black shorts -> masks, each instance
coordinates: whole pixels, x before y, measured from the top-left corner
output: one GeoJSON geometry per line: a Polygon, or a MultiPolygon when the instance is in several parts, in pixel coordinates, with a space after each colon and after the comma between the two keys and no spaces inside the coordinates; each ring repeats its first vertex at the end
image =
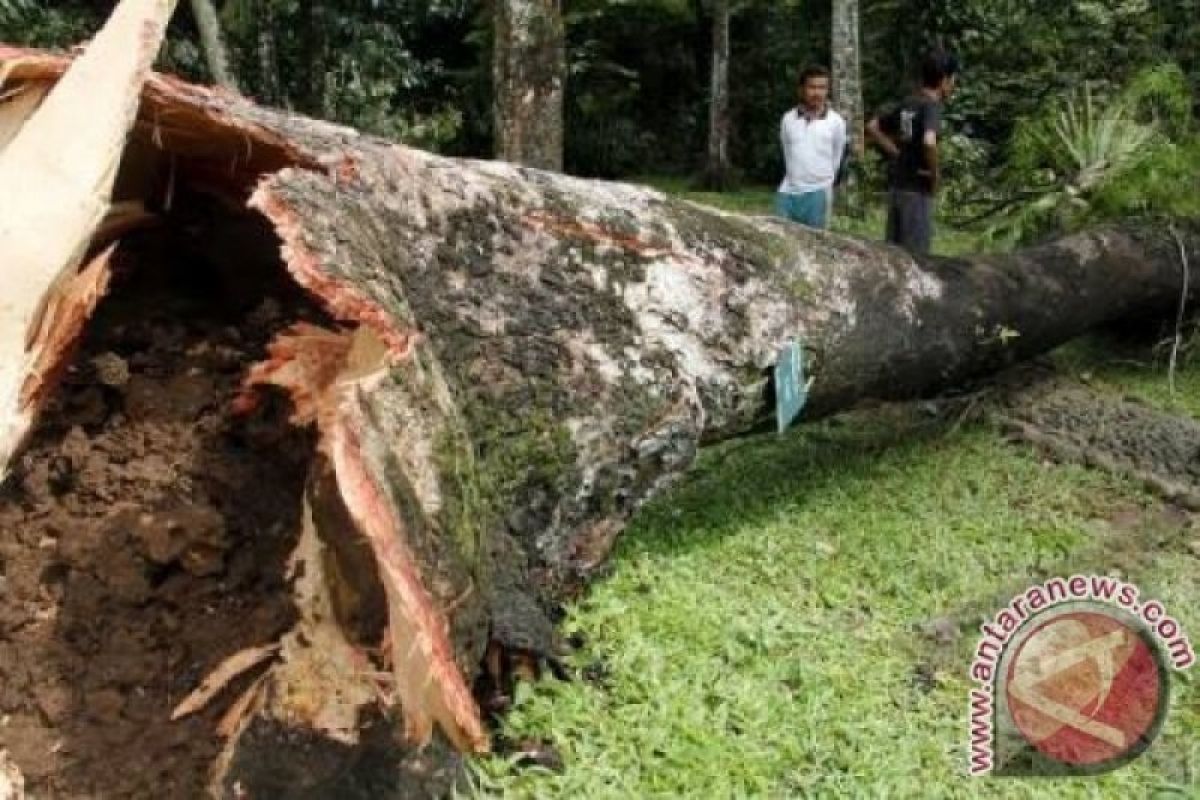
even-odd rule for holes
{"type": "Polygon", "coordinates": [[[933,195],[922,192],[891,189],[889,194],[886,239],[890,243],[898,244],[914,254],[929,254],[933,233],[933,195]]]}

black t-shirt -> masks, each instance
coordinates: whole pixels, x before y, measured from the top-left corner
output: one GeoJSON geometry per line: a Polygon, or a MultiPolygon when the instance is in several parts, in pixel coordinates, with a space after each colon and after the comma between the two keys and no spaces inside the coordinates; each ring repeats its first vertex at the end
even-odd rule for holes
{"type": "Polygon", "coordinates": [[[880,127],[900,148],[899,156],[889,164],[889,183],[894,189],[932,193],[932,179],[924,145],[925,134],[931,131],[939,135],[941,124],[941,103],[922,94],[917,94],[878,116],[880,127]]]}

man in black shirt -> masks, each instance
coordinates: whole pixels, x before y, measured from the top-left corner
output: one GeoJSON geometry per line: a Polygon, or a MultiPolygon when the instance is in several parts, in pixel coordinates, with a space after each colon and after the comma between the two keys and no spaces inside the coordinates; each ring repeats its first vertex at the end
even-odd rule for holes
{"type": "Polygon", "coordinates": [[[940,132],[942,104],[953,94],[959,65],[953,56],[940,52],[929,55],[923,64],[921,89],[898,106],[873,118],[867,126],[868,137],[889,159],[889,187],[887,241],[900,245],[914,253],[929,253],[933,231],[933,199],[939,185],[938,137],[940,132]]]}

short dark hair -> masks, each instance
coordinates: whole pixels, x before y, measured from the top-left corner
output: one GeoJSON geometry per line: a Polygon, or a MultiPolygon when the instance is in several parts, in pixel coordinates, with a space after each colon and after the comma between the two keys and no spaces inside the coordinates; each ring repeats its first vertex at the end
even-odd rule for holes
{"type": "Polygon", "coordinates": [[[811,78],[830,78],[830,70],[822,65],[812,64],[805,67],[800,73],[797,86],[804,87],[811,78]]]}
{"type": "Polygon", "coordinates": [[[955,56],[944,51],[938,50],[927,55],[922,64],[922,81],[924,86],[930,88],[937,88],[944,79],[957,75],[959,71],[959,62],[955,56]]]}

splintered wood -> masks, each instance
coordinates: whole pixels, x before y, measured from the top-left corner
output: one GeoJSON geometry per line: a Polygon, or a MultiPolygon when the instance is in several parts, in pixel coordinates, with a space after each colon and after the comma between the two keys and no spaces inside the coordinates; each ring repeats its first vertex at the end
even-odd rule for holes
{"type": "Polygon", "coordinates": [[[226,659],[203,680],[200,685],[175,708],[171,715],[173,721],[195,713],[205,707],[233,681],[242,675],[267,661],[276,655],[280,648],[278,644],[245,649],[226,659]]]}
{"type": "MultiPolygon", "coordinates": [[[[11,99],[0,119],[0,139],[8,139],[0,154],[0,254],[5,287],[0,304],[0,478],[6,474],[9,460],[27,436],[44,392],[30,392],[27,384],[53,372],[49,364],[65,358],[63,337],[40,326],[50,308],[52,321],[75,325],[90,315],[105,278],[93,273],[82,291],[72,277],[108,211],[115,175],[138,107],[141,90],[160,47],[174,3],[163,0],[124,0],[82,55],[43,100],[37,85],[11,99]]],[[[9,61],[0,74],[0,89],[17,64],[9,61]]]]}

